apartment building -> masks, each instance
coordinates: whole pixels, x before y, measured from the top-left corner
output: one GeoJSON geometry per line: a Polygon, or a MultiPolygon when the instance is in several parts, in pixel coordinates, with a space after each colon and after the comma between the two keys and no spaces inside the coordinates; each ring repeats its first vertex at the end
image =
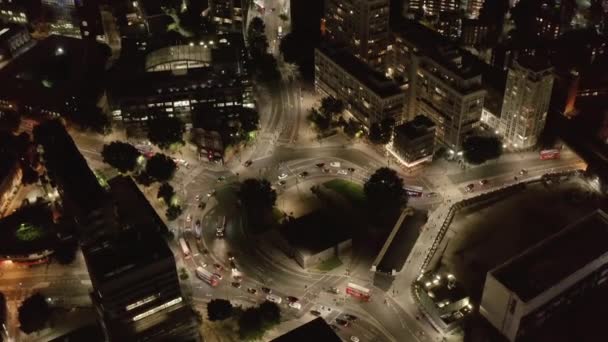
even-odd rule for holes
{"type": "Polygon", "coordinates": [[[608,278],[608,246],[605,242],[608,237],[608,214],[599,210],[593,212],[491,271],[486,276],[479,312],[501,333],[510,341],[521,340],[539,328],[552,317],[565,312],[571,304],[575,302],[595,288],[603,284],[608,278]]]}
{"type": "Polygon", "coordinates": [[[509,69],[506,84],[500,121],[499,131],[513,148],[527,148],[535,146],[538,138],[544,128],[552,93],[553,77],[552,69],[545,60],[529,56],[520,56],[509,69]]]}
{"type": "Polygon", "coordinates": [[[369,64],[377,70],[384,71],[383,61],[386,55],[389,42],[389,0],[326,0],[325,5],[323,23],[324,36],[333,43],[344,44],[352,54],[369,64]]]}
{"type": "Polygon", "coordinates": [[[347,49],[331,47],[323,47],[315,50],[315,88],[317,92],[343,100],[346,104],[346,111],[368,128],[373,124],[380,122],[386,118],[393,118],[398,123],[402,121],[405,101],[405,95],[397,84],[380,73],[375,71],[365,63],[352,56],[347,49]]]}
{"type": "Polygon", "coordinates": [[[426,15],[438,15],[439,13],[446,12],[455,11],[461,8],[461,0],[409,0],[409,3],[406,1],[404,8],[406,12],[420,12],[426,15]]]}

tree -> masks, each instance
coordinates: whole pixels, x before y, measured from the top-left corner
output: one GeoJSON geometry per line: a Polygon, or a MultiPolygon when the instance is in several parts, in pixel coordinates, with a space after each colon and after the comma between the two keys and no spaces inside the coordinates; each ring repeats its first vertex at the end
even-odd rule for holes
{"type": "Polygon", "coordinates": [[[78,106],[78,110],[73,112],[68,112],[66,116],[72,122],[77,125],[82,129],[90,130],[97,133],[106,134],[111,131],[111,121],[108,115],[103,112],[101,108],[97,107],[94,100],[81,100],[78,106]]]}
{"type": "Polygon", "coordinates": [[[27,334],[43,329],[49,320],[51,314],[51,310],[45,298],[39,293],[37,293],[23,301],[18,310],[18,317],[20,325],[20,329],[27,334]]]}
{"type": "Polygon", "coordinates": [[[281,316],[281,312],[280,308],[275,302],[266,301],[259,305],[258,309],[263,321],[265,328],[268,329],[275,325],[280,323],[281,316]]]}
{"type": "Polygon", "coordinates": [[[335,116],[342,113],[345,108],[344,102],[342,100],[329,96],[322,98],[321,103],[320,111],[322,112],[333,120],[335,116]]]}
{"type": "Polygon", "coordinates": [[[233,307],[230,301],[223,299],[212,299],[207,306],[207,314],[210,321],[217,321],[224,320],[231,317],[233,314],[233,307]]]}
{"type": "Polygon", "coordinates": [[[497,137],[471,136],[466,138],[462,146],[463,150],[463,154],[465,161],[471,164],[481,164],[489,160],[499,158],[502,153],[502,141],[497,137]]]}
{"type": "Polygon", "coordinates": [[[38,182],[39,178],[38,172],[32,168],[30,164],[23,162],[21,163],[22,173],[22,184],[25,185],[33,184],[37,182],[38,182]]]}
{"type": "Polygon", "coordinates": [[[362,132],[362,126],[357,120],[350,118],[346,123],[344,126],[344,132],[348,137],[353,138],[355,137],[362,132]]]}
{"type": "Polygon", "coordinates": [[[65,265],[69,265],[75,260],[78,247],[78,243],[76,239],[68,239],[65,241],[60,241],[56,247],[53,255],[59,264],[65,265]]]}
{"type": "Polygon", "coordinates": [[[238,194],[239,199],[242,205],[248,209],[257,210],[269,210],[273,208],[276,202],[277,196],[276,191],[271,186],[270,182],[265,179],[261,179],[249,178],[242,182],[239,189],[238,194]]]}
{"type": "Polygon", "coordinates": [[[327,130],[331,127],[331,119],[327,116],[322,113],[317,109],[315,108],[311,108],[309,114],[307,118],[310,122],[314,124],[314,126],[319,132],[323,132],[327,130]]]}
{"type": "Polygon", "coordinates": [[[158,198],[162,198],[165,202],[166,204],[170,204],[171,199],[175,194],[174,188],[168,183],[162,183],[158,190],[157,197],[158,198]]]}
{"type": "Polygon", "coordinates": [[[164,182],[168,181],[173,177],[177,167],[175,162],[169,157],[163,154],[156,154],[148,160],[146,166],[146,174],[153,179],[160,182],[164,182]]]}
{"type": "Polygon", "coordinates": [[[393,129],[394,129],[395,121],[393,118],[385,118],[379,123],[373,123],[370,128],[369,137],[370,141],[376,144],[380,144],[384,145],[389,143],[392,137],[393,129]]]}
{"type": "Polygon", "coordinates": [[[162,117],[154,119],[148,121],[148,138],[151,142],[164,149],[175,143],[184,143],[182,138],[185,131],[185,125],[183,121],[175,117],[162,117]]]}
{"type": "Polygon", "coordinates": [[[383,167],[376,170],[374,174],[364,183],[364,191],[369,209],[376,218],[384,218],[380,221],[386,222],[390,222],[399,211],[407,202],[407,198],[406,193],[403,187],[403,180],[397,174],[395,170],[383,167]]]}
{"type": "Polygon", "coordinates": [[[243,108],[240,112],[239,119],[242,131],[246,134],[259,129],[259,115],[258,111],[252,108],[243,108]]]}
{"type": "Polygon", "coordinates": [[[169,221],[173,221],[179,217],[182,214],[183,210],[181,206],[177,205],[169,205],[169,206],[166,211],[166,216],[169,221]]]}
{"type": "Polygon", "coordinates": [[[119,172],[124,173],[134,170],[137,164],[137,160],[140,155],[139,151],[131,144],[118,141],[114,141],[109,144],[104,145],[101,153],[104,162],[117,169],[119,172]]]}
{"type": "Polygon", "coordinates": [[[253,340],[260,339],[264,334],[263,321],[261,316],[257,308],[248,308],[243,312],[238,321],[239,327],[239,337],[244,340],[253,340]]]}

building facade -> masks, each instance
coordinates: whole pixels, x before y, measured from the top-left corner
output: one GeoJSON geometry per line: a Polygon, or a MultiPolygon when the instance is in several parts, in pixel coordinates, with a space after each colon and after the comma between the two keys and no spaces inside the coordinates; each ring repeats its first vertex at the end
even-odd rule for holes
{"type": "Polygon", "coordinates": [[[0,62],[16,57],[27,49],[35,44],[26,27],[21,25],[14,24],[10,24],[5,26],[0,25],[0,62]]]}
{"type": "Polygon", "coordinates": [[[405,99],[405,95],[395,82],[378,73],[343,49],[330,48],[315,49],[315,88],[317,92],[343,100],[346,105],[346,111],[368,128],[374,123],[378,123],[387,118],[393,118],[397,123],[402,122],[405,99]]]}
{"type": "Polygon", "coordinates": [[[352,54],[369,64],[377,70],[384,71],[383,60],[386,56],[389,40],[389,0],[326,0],[325,5],[324,22],[324,36],[335,43],[346,45],[352,54]]]}
{"type": "Polygon", "coordinates": [[[544,128],[552,92],[553,80],[552,68],[544,62],[532,57],[520,57],[513,63],[508,72],[500,121],[499,132],[513,148],[528,148],[536,145],[537,139],[544,128]]]}
{"type": "Polygon", "coordinates": [[[510,341],[519,340],[543,325],[548,319],[567,310],[568,306],[576,301],[591,290],[603,284],[608,278],[608,249],[604,242],[608,237],[608,215],[600,210],[593,212],[491,271],[486,276],[479,312],[501,333],[510,341]],[[564,253],[567,251],[576,251],[576,253],[564,253]]]}
{"type": "Polygon", "coordinates": [[[209,4],[210,14],[212,19],[218,26],[220,30],[241,32],[243,28],[243,15],[245,12],[242,4],[242,0],[211,0],[209,4]]]}
{"type": "Polygon", "coordinates": [[[461,0],[409,0],[409,5],[407,1],[403,8],[408,12],[420,12],[426,15],[438,15],[438,13],[455,11],[461,8],[461,0]]]}
{"type": "Polygon", "coordinates": [[[432,160],[435,144],[435,124],[428,118],[422,115],[418,115],[412,120],[395,127],[393,140],[391,148],[394,153],[409,167],[428,160],[432,160]]]}
{"type": "Polygon", "coordinates": [[[0,0],[0,21],[6,23],[22,24],[23,25],[29,22],[28,8],[19,3],[17,0],[0,0]]]}

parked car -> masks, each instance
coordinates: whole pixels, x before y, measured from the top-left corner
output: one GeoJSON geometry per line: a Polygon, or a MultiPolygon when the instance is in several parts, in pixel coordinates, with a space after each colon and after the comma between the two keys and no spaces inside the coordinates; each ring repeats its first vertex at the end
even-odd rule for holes
{"type": "Polygon", "coordinates": [[[297,302],[291,302],[288,304],[289,306],[290,307],[297,310],[301,310],[301,303],[300,303],[296,301],[297,302]]]}
{"type": "Polygon", "coordinates": [[[247,160],[244,164],[245,167],[248,167],[252,165],[252,161],[251,160],[247,160]]]}
{"type": "Polygon", "coordinates": [[[479,181],[479,184],[483,186],[487,185],[489,182],[488,180],[484,179],[483,179],[479,181]]]}
{"type": "Polygon", "coordinates": [[[272,294],[268,294],[266,297],[267,300],[274,303],[279,304],[282,302],[282,298],[276,295],[272,294]]]}
{"type": "Polygon", "coordinates": [[[337,161],[333,161],[335,162],[331,162],[330,165],[332,167],[337,168],[341,167],[341,163],[337,161]]]}
{"type": "Polygon", "coordinates": [[[344,169],[340,169],[337,173],[340,175],[347,175],[347,171],[344,169]]]}

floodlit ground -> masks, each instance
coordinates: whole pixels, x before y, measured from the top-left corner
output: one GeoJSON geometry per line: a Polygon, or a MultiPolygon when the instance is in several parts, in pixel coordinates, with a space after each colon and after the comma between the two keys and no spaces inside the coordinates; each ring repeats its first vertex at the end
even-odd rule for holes
{"type": "Polygon", "coordinates": [[[577,177],[558,185],[546,186],[539,184],[530,185],[524,191],[493,204],[461,210],[456,216],[447,234],[442,247],[445,251],[441,259],[442,264],[461,282],[474,301],[480,299],[486,273],[529,247],[564,228],[570,223],[602,205],[606,209],[607,203],[601,203],[596,196],[587,196],[589,189],[584,181],[577,177]]]}

